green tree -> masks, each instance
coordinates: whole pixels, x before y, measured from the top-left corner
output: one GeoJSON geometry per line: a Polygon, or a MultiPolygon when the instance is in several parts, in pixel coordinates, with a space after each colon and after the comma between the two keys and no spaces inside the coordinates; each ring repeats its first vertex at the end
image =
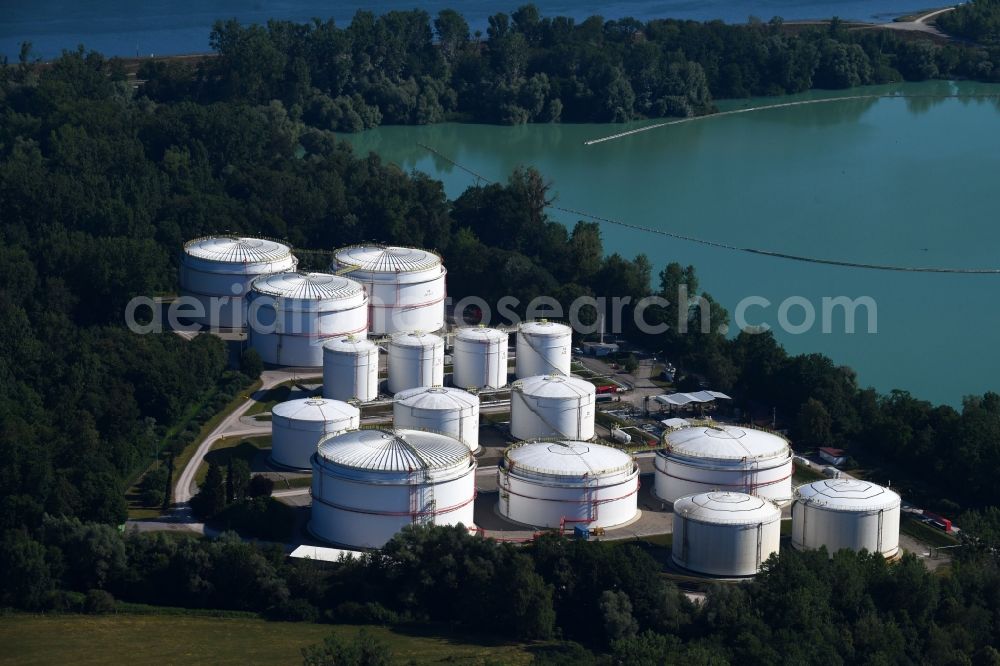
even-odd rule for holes
{"type": "Polygon", "coordinates": [[[249,347],[240,354],[240,372],[249,378],[254,380],[259,379],[263,370],[263,362],[257,350],[249,347]]]}
{"type": "Polygon", "coordinates": [[[826,446],[832,442],[832,418],[823,403],[813,398],[809,398],[800,408],[796,421],[797,439],[810,446],[826,446]]]}

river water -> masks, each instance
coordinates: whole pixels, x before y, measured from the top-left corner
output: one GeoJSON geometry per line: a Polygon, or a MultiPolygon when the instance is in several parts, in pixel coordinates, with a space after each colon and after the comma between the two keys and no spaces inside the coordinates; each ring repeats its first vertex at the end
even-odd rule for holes
{"type": "MultiPolygon", "coordinates": [[[[16,60],[21,42],[31,41],[36,57],[51,58],[80,44],[108,55],[126,56],[204,52],[209,50],[208,36],[215,19],[235,17],[245,23],[263,23],[272,18],[308,22],[312,17],[331,18],[345,25],[359,8],[380,12],[421,7],[433,16],[443,8],[455,8],[465,15],[473,29],[485,30],[488,16],[501,11],[510,12],[525,2],[521,0],[380,0],[369,2],[302,0],[73,0],[0,0],[0,55],[16,60]]],[[[644,20],[667,17],[700,20],[721,19],[731,23],[747,21],[748,17],[801,19],[837,17],[885,22],[895,16],[915,12],[935,3],[924,0],[631,0],[624,2],[599,2],[595,0],[535,0],[543,15],[565,15],[580,19],[596,14],[611,20],[629,16],[644,20]]]]}
{"type": "MultiPolygon", "coordinates": [[[[444,181],[449,196],[456,196],[473,182],[472,177],[416,145],[423,143],[490,179],[504,179],[517,165],[533,165],[552,181],[559,205],[600,216],[742,247],[862,263],[969,268],[1000,267],[997,185],[1000,172],[1000,103],[996,99],[897,98],[842,101],[759,111],[665,127],[587,147],[584,141],[643,125],[536,125],[513,127],[461,124],[380,128],[346,138],[361,152],[373,151],[406,169],[418,169],[444,181]]],[[[769,324],[792,353],[820,351],[858,371],[860,384],[885,390],[900,388],[934,401],[959,404],[963,395],[1000,389],[1000,356],[996,352],[1000,275],[882,272],[789,261],[714,248],[611,225],[602,225],[606,251],[649,255],[656,273],[670,260],[697,266],[702,286],[733,312],[749,296],[768,300],[745,311],[748,324],[769,324]],[[868,311],[860,307],[854,333],[849,335],[841,309],[822,317],[823,297],[870,297],[876,303],[876,333],[867,333],[868,311]],[[803,333],[794,332],[811,306],[817,321],[803,333]],[[782,331],[779,310],[785,301],[790,331],[782,331]]],[[[899,93],[906,95],[1000,93],[1000,85],[933,83],[866,88],[838,94],[899,93]]],[[[822,97],[820,92],[785,98],[719,104],[730,109],[822,97]]],[[[554,218],[572,225],[578,217],[554,212],[554,218]]]]}

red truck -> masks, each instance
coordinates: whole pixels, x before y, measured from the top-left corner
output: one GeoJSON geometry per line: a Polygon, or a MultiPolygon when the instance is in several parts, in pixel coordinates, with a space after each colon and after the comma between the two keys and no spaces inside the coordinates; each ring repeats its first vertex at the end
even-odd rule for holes
{"type": "Polygon", "coordinates": [[[952,522],[948,519],[935,513],[924,510],[922,515],[929,524],[942,530],[947,533],[952,533],[952,522]]]}
{"type": "Polygon", "coordinates": [[[611,394],[619,392],[618,386],[613,385],[604,385],[600,386],[597,386],[595,390],[596,394],[600,395],[603,394],[611,394]]]}

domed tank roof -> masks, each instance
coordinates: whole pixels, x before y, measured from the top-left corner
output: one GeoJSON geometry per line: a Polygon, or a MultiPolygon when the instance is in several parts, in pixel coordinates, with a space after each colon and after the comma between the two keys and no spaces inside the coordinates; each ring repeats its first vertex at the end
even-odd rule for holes
{"type": "Polygon", "coordinates": [[[315,301],[324,300],[343,300],[365,295],[364,288],[358,283],[345,277],[324,273],[289,272],[263,276],[253,281],[252,289],[260,294],[291,299],[315,301]]]}
{"type": "Polygon", "coordinates": [[[318,442],[318,457],[338,466],[361,470],[387,472],[410,472],[420,470],[441,470],[468,466],[471,461],[471,453],[467,445],[454,438],[434,433],[414,430],[385,428],[361,430],[325,437],[318,442]]]}
{"type": "Polygon", "coordinates": [[[279,261],[289,257],[292,249],[287,245],[271,240],[248,237],[228,236],[209,236],[188,241],[184,246],[185,253],[196,258],[215,262],[237,264],[270,263],[279,261]]]}
{"type": "Polygon", "coordinates": [[[791,452],[788,442],[780,436],[752,428],[720,424],[718,425],[697,425],[681,428],[667,433],[666,438],[667,450],[662,453],[668,456],[673,454],[695,458],[718,460],[769,459],[790,457],[791,452]]]}
{"type": "Polygon", "coordinates": [[[769,523],[780,520],[781,511],[776,505],[765,499],[747,494],[734,492],[708,492],[679,498],[674,503],[673,510],[675,514],[684,518],[705,523],[736,525],[769,523]]]}
{"type": "Polygon", "coordinates": [[[512,385],[515,390],[520,390],[523,394],[543,398],[564,398],[594,396],[597,392],[595,386],[589,382],[578,378],[559,375],[542,375],[525,378],[517,381],[512,385]]]}
{"type": "Polygon", "coordinates": [[[422,271],[441,265],[441,259],[439,255],[424,249],[395,246],[371,245],[348,246],[336,251],[334,257],[338,265],[372,273],[400,273],[422,271]]]}
{"type": "Polygon", "coordinates": [[[595,477],[620,472],[628,472],[634,469],[635,463],[631,455],[623,451],[607,446],[577,441],[566,440],[562,441],[541,441],[529,442],[509,448],[505,453],[508,469],[515,475],[519,470],[545,475],[579,477],[595,477]]]}
{"type": "Polygon", "coordinates": [[[572,329],[567,325],[546,320],[540,320],[536,321],[530,321],[522,323],[519,328],[520,332],[530,335],[539,336],[566,336],[572,334],[572,329]]]}
{"type": "Polygon", "coordinates": [[[366,337],[362,336],[349,335],[336,338],[326,341],[323,345],[325,349],[335,353],[369,353],[373,350],[377,350],[378,346],[366,337]]]}
{"type": "Polygon", "coordinates": [[[344,420],[342,419],[358,418],[360,411],[355,407],[342,401],[319,398],[308,398],[282,402],[275,405],[271,411],[272,417],[276,416],[298,421],[307,421],[322,422],[344,420]]]}
{"type": "Polygon", "coordinates": [[[394,396],[395,401],[408,407],[426,410],[452,410],[456,409],[463,410],[479,406],[479,397],[462,390],[449,387],[416,387],[399,392],[394,396]]]}
{"type": "Polygon", "coordinates": [[[416,332],[406,332],[393,335],[389,344],[399,347],[428,348],[443,345],[443,339],[439,336],[432,333],[416,332]]]}
{"type": "Polygon", "coordinates": [[[890,489],[859,479],[825,479],[797,487],[794,492],[795,499],[811,506],[837,511],[875,511],[900,507],[901,497],[890,489]]]}
{"type": "Polygon", "coordinates": [[[502,330],[486,327],[478,326],[480,327],[468,327],[459,329],[456,334],[456,338],[462,340],[476,342],[495,342],[506,341],[508,338],[508,333],[502,330]]]}

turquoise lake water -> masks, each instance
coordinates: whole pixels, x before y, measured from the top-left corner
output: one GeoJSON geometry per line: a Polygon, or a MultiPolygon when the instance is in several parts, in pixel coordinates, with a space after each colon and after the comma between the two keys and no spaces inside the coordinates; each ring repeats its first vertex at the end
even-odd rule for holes
{"type": "MultiPolygon", "coordinates": [[[[450,197],[472,184],[472,177],[416,145],[424,143],[490,179],[504,179],[517,165],[533,165],[552,181],[559,205],[601,216],[737,246],[862,263],[971,268],[1000,267],[1000,102],[996,99],[895,98],[845,101],[766,110],[670,126],[596,145],[584,146],[586,140],[641,126],[571,125],[500,126],[449,124],[424,127],[386,127],[345,137],[361,152],[373,151],[406,169],[420,169],[443,181],[450,197]]],[[[822,352],[858,371],[860,384],[886,390],[899,387],[927,399],[956,404],[967,394],[1000,389],[1000,356],[998,352],[1000,276],[881,272],[803,263],[724,250],[603,224],[605,249],[627,255],[648,254],[656,272],[671,260],[697,266],[703,287],[731,311],[746,297],[766,297],[772,306],[747,310],[748,323],[778,326],[778,307],[788,298],[804,297],[817,313],[817,325],[802,334],[776,333],[791,352],[822,352]],[[828,317],[832,332],[822,332],[822,298],[870,296],[877,303],[877,333],[868,335],[863,316],[855,334],[845,334],[843,316],[828,317]]],[[[1000,94],[1000,85],[934,83],[873,87],[838,94],[1000,94]]],[[[813,95],[719,104],[726,109],[820,97],[813,95]]],[[[803,308],[792,307],[787,318],[793,325],[802,322],[803,308]]],[[[577,217],[554,212],[554,218],[572,225],[577,217]]]]}

